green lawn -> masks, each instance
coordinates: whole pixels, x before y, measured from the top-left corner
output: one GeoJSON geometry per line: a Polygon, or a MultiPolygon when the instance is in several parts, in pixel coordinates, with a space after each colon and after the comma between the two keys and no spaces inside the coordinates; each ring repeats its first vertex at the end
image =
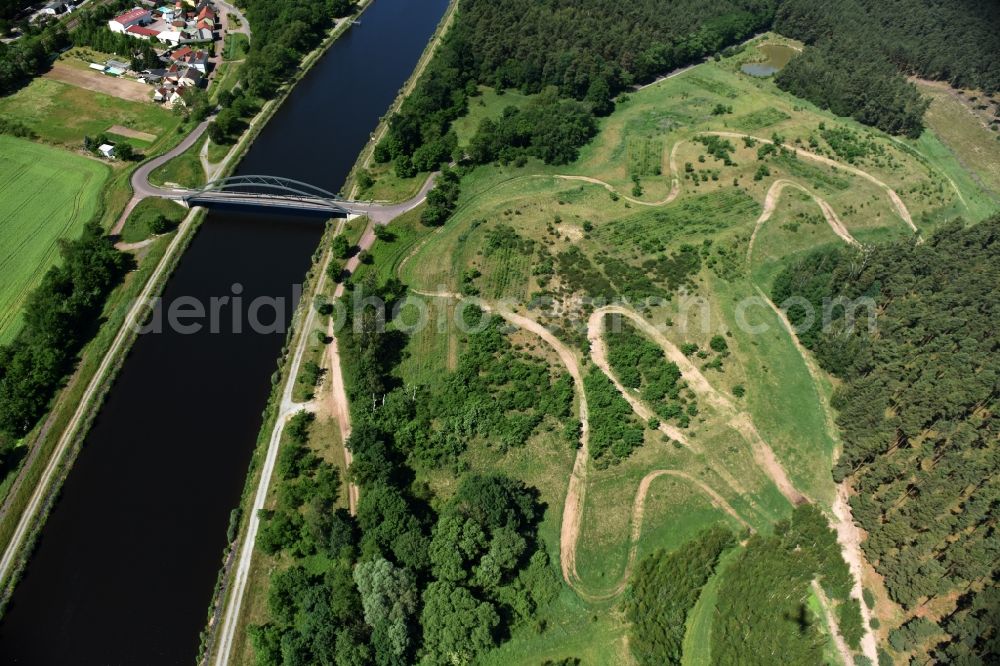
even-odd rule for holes
{"type": "Polygon", "coordinates": [[[235,33],[226,35],[223,53],[223,58],[228,61],[238,60],[245,58],[249,49],[249,40],[246,35],[239,33],[235,33]]]}
{"type": "Polygon", "coordinates": [[[196,188],[206,184],[205,173],[200,160],[200,153],[202,142],[198,141],[183,153],[153,171],[150,175],[150,180],[154,185],[162,186],[169,184],[176,184],[183,187],[196,188]]]}
{"type": "Polygon", "coordinates": [[[57,239],[77,236],[83,224],[99,212],[100,194],[110,172],[108,167],[96,161],[58,149],[7,136],[0,136],[0,276],[0,343],[10,340],[19,328],[20,312],[26,296],[40,281],[45,272],[58,258],[57,239]]]}
{"type": "MultiPolygon", "coordinates": [[[[76,149],[82,147],[84,135],[95,136],[114,125],[121,125],[134,130],[150,133],[159,137],[152,147],[169,140],[180,124],[181,117],[157,105],[123,100],[45,78],[39,77],[14,94],[0,98],[0,114],[22,122],[34,131],[42,141],[76,149]]],[[[135,144],[141,150],[147,149],[143,141],[135,144]]]]}
{"type": "Polygon", "coordinates": [[[242,62],[220,62],[215,72],[215,77],[209,91],[211,100],[216,100],[220,92],[224,91],[231,91],[237,84],[243,64],[242,62]]]}
{"type": "Polygon", "coordinates": [[[152,197],[140,201],[127,220],[122,231],[122,241],[129,243],[137,242],[147,239],[151,234],[149,224],[161,215],[174,222],[179,223],[188,212],[184,207],[170,200],[152,197]]]}

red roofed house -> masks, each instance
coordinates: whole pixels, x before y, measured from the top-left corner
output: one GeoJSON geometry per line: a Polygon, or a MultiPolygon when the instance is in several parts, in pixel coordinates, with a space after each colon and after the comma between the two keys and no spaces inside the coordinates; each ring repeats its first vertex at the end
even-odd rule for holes
{"type": "Polygon", "coordinates": [[[155,37],[159,35],[158,31],[138,25],[132,25],[127,28],[125,34],[134,37],[147,40],[151,37],[155,37]]]}
{"type": "Polygon", "coordinates": [[[140,8],[135,9],[118,16],[108,22],[109,29],[113,32],[118,33],[125,33],[127,29],[133,26],[144,26],[149,24],[152,20],[151,11],[140,8]]]}

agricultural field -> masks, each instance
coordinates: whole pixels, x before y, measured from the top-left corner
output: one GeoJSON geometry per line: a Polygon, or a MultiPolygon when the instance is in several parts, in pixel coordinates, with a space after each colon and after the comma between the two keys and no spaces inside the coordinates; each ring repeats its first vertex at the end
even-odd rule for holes
{"type": "Polygon", "coordinates": [[[0,343],[7,342],[17,333],[22,305],[27,295],[39,282],[47,269],[58,259],[58,239],[77,237],[83,224],[96,216],[100,209],[100,194],[110,172],[109,168],[97,161],[58,149],[9,136],[0,136],[0,265],[4,278],[0,288],[0,343]]]}
{"type": "MultiPolygon", "coordinates": [[[[399,237],[372,248],[380,276],[395,274],[417,294],[431,295],[431,320],[452,319],[459,294],[476,299],[511,324],[514,346],[562,371],[575,367],[585,378],[597,367],[612,381],[622,382],[625,370],[601,357],[616,337],[595,323],[607,301],[621,303],[622,318],[681,370],[684,385],[678,394],[690,410],[681,418],[647,398],[647,387],[624,388],[617,403],[587,389],[591,441],[574,450],[554,432],[537,432],[524,446],[503,452],[470,441],[460,461],[464,471],[501,470],[538,489],[546,512],[538,531],[554,564],[563,561],[563,590],[535,626],[522,626],[484,662],[527,664],[577,657],[584,663],[630,663],[629,629],[620,612],[635,565],[659,549],[675,550],[712,525],[725,525],[735,533],[767,535],[806,498],[830,517],[835,487],[829,471],[841,446],[830,403],[834,383],[796,343],[776,306],[765,299],[775,276],[791,261],[816,248],[925,236],[957,215],[976,221],[1000,209],[989,194],[991,151],[967,162],[974,140],[930,114],[928,131],[918,140],[901,140],[816,108],[777,89],[772,81],[742,75],[739,65],[758,57],[753,46],[734,57],[711,62],[623,97],[576,161],[564,166],[496,164],[478,168],[463,176],[461,197],[447,225],[434,231],[401,224],[399,237]],[[634,442],[628,453],[608,454],[595,443],[608,420],[621,423],[634,442]],[[578,530],[567,545],[565,508],[580,495],[578,530]],[[552,335],[543,338],[531,323],[543,324],[552,335]],[[582,460],[587,472],[572,481],[582,460]]],[[[753,548],[728,551],[687,618],[683,664],[711,664],[722,628],[713,628],[713,606],[738,602],[726,594],[724,573],[728,566],[753,566],[753,548]]],[[[428,326],[411,335],[399,369],[404,385],[425,385],[457,367],[468,339],[446,328],[428,326]]],[[[838,663],[837,647],[820,598],[800,580],[804,614],[816,634],[820,662],[838,663]]],[[[463,146],[482,119],[527,98],[483,90],[455,126],[463,146]]],[[[418,482],[427,483],[437,498],[454,493],[455,476],[450,470],[417,468],[418,482]]],[[[848,601],[842,589],[834,612],[848,601]]]]}

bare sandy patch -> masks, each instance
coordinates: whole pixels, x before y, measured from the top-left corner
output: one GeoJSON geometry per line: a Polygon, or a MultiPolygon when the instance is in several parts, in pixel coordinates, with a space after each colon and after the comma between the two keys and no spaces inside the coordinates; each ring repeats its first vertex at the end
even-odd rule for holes
{"type": "Polygon", "coordinates": [[[87,69],[78,69],[57,61],[44,76],[65,83],[129,101],[142,102],[152,102],[152,93],[150,87],[132,80],[110,76],[87,69]]]}
{"type": "Polygon", "coordinates": [[[107,129],[108,133],[149,142],[153,142],[157,139],[157,135],[132,129],[119,125],[114,125],[107,129]]]}

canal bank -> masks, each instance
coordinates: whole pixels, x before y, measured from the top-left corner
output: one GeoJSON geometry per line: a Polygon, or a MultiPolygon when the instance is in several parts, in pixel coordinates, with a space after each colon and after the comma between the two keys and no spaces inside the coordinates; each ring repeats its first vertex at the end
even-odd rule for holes
{"type": "MultiPolygon", "coordinates": [[[[230,510],[237,504],[269,391],[269,379],[285,339],[283,331],[241,334],[225,321],[220,330],[185,333],[170,331],[139,337],[88,436],[0,629],[0,657],[7,663],[191,663],[223,549],[230,510]]],[[[365,12],[363,23],[341,36],[275,112],[237,170],[305,180],[328,189],[338,189],[360,149],[411,70],[447,3],[380,0],[365,12]]],[[[193,240],[164,291],[164,303],[240,296],[245,305],[259,298],[282,299],[283,309],[273,317],[286,328],[297,300],[293,286],[306,273],[324,225],[299,218],[211,213],[193,240]]]]}

